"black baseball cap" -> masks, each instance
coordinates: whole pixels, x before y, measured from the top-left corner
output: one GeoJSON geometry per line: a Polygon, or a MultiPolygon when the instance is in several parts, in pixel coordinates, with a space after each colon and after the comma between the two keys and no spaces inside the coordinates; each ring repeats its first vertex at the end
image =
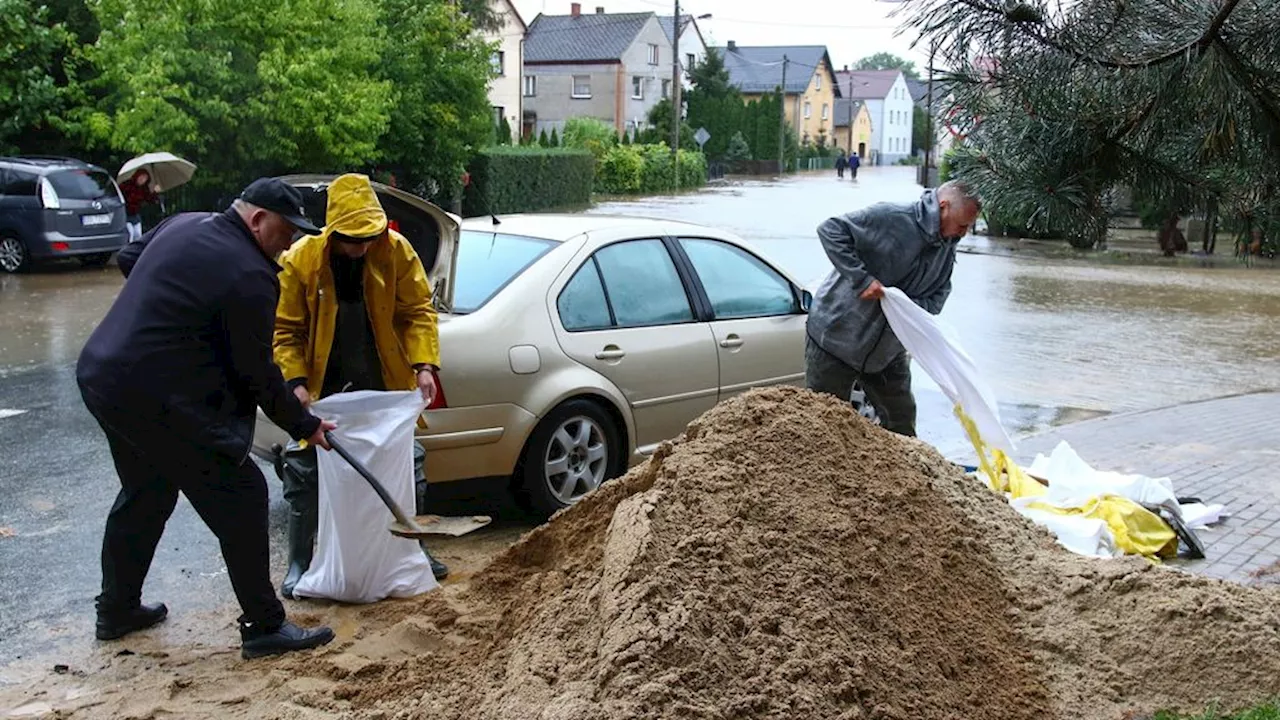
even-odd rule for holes
{"type": "Polygon", "coordinates": [[[281,215],[284,219],[300,231],[312,235],[317,235],[323,232],[306,217],[301,192],[296,188],[277,178],[259,178],[251,183],[242,191],[240,199],[246,202],[281,215]]]}

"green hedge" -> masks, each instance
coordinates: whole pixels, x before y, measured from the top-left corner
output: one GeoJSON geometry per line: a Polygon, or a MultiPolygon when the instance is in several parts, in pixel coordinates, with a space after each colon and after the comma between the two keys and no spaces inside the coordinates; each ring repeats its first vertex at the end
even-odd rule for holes
{"type": "MultiPolygon", "coordinates": [[[[602,192],[611,194],[658,193],[669,192],[676,189],[670,148],[663,144],[646,144],[642,145],[621,145],[611,148],[602,158],[597,170],[598,189],[602,192]]],[[[680,150],[679,155],[680,171],[679,176],[680,188],[694,188],[704,186],[707,176],[707,163],[704,155],[700,152],[680,150]]]]}
{"type": "Polygon", "coordinates": [[[469,165],[470,181],[464,192],[463,211],[465,216],[527,212],[589,205],[593,189],[594,175],[594,157],[586,150],[557,148],[524,147],[490,147],[479,152],[469,165]]]}

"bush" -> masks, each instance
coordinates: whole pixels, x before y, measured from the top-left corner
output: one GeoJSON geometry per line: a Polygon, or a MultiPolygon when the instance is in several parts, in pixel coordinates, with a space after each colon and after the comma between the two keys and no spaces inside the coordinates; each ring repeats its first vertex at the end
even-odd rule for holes
{"type": "Polygon", "coordinates": [[[615,128],[608,123],[594,118],[584,117],[577,117],[566,120],[561,140],[564,147],[583,149],[590,151],[597,161],[601,160],[609,150],[618,144],[618,135],[615,128]]]}
{"type": "Polygon", "coordinates": [[[464,191],[463,209],[466,216],[523,212],[589,205],[594,183],[594,160],[591,153],[576,149],[547,149],[536,147],[494,147],[480,151],[473,159],[469,168],[471,181],[464,191]]]}
{"type": "Polygon", "coordinates": [[[680,150],[678,160],[680,170],[679,175],[680,188],[691,188],[702,187],[706,182],[708,171],[706,156],[702,152],[680,150]]]}
{"type": "Polygon", "coordinates": [[[732,162],[752,159],[752,153],[749,145],[741,130],[737,130],[730,140],[725,155],[725,160],[732,162]]]}
{"type": "Polygon", "coordinates": [[[598,163],[596,184],[598,191],[611,194],[640,193],[645,165],[645,158],[637,147],[632,145],[622,145],[611,148],[598,163]]]}

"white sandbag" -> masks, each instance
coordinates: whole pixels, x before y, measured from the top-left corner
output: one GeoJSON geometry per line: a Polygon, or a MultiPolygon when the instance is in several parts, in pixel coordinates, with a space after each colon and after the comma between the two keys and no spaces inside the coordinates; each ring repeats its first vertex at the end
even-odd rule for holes
{"type": "Polygon", "coordinates": [[[894,333],[913,359],[934,381],[953,403],[958,404],[973,421],[982,439],[989,445],[1012,455],[1015,448],[1001,421],[994,395],[984,381],[972,360],[964,350],[951,327],[922,308],[897,288],[886,288],[881,306],[894,333]]]}
{"type": "MultiPolygon", "coordinates": [[[[299,596],[330,599],[352,603],[370,603],[389,597],[411,597],[439,587],[417,541],[394,536],[387,530],[394,517],[361,474],[336,452],[318,450],[319,490],[319,520],[315,557],[293,591],[299,596]]],[[[364,391],[331,395],[311,405],[313,413],[338,425],[334,438],[378,479],[403,510],[412,515],[415,503],[412,442],[416,420],[426,407],[418,391],[392,392],[364,391]]]]}
{"type": "Polygon", "coordinates": [[[1011,500],[1010,504],[1018,513],[1053,533],[1059,545],[1074,553],[1090,557],[1107,558],[1120,557],[1125,553],[1117,547],[1114,535],[1104,520],[1099,519],[1059,514],[1031,507],[1030,504],[1042,500],[1038,498],[1025,497],[1011,500]]]}
{"type": "Polygon", "coordinates": [[[1178,507],[1171,480],[1167,478],[1155,478],[1139,475],[1097,470],[1084,461],[1067,442],[1061,441],[1048,457],[1040,453],[1027,471],[1031,474],[1043,478],[1049,482],[1048,492],[1042,500],[1059,507],[1069,507],[1087,504],[1093,498],[1104,495],[1118,495],[1143,505],[1163,505],[1175,511],[1178,507]]]}

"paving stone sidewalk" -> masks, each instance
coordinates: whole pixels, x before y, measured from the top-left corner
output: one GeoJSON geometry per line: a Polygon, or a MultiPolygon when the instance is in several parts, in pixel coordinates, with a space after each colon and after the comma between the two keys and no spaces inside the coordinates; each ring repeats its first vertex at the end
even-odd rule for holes
{"type": "Polygon", "coordinates": [[[1217,526],[1198,532],[1208,548],[1206,560],[1178,562],[1190,571],[1249,584],[1280,582],[1280,459],[1280,391],[1211,400],[1162,409],[1110,416],[1061,427],[1017,441],[1019,461],[1029,464],[1038,452],[1048,454],[1064,439],[1094,468],[1170,478],[1179,497],[1199,497],[1207,503],[1223,503],[1231,517],[1217,526]],[[1276,574],[1260,573],[1267,568],[1276,569],[1276,574]]]}

